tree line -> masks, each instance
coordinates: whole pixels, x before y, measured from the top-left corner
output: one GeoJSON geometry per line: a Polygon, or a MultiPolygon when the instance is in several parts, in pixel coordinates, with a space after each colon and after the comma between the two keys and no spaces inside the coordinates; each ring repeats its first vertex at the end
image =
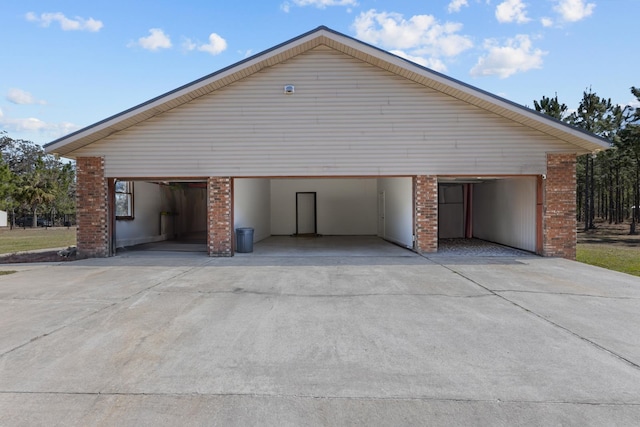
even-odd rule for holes
{"type": "MultiPolygon", "coordinates": [[[[607,139],[611,148],[577,157],[577,220],[584,225],[585,231],[596,227],[597,220],[619,225],[629,220],[629,234],[636,234],[636,227],[640,219],[640,130],[640,107],[614,105],[610,99],[602,98],[590,89],[585,91],[577,109],[569,113],[568,107],[559,101],[557,95],[552,98],[544,96],[540,101],[534,101],[534,106],[537,111],[607,139]]],[[[640,88],[632,87],[631,92],[640,106],[640,88]]]]}
{"type": "Polygon", "coordinates": [[[43,226],[68,225],[74,221],[75,213],[75,195],[76,185],[74,164],[64,162],[52,155],[46,154],[41,146],[31,141],[10,138],[3,130],[0,134],[0,209],[8,212],[10,226],[43,226]]]}

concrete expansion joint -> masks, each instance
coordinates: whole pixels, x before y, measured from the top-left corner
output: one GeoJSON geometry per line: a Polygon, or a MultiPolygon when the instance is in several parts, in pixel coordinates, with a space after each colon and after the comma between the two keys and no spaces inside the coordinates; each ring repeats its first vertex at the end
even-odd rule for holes
{"type": "Polygon", "coordinates": [[[553,295],[574,296],[592,298],[606,299],[617,300],[640,300],[640,297],[625,296],[609,296],[605,295],[585,294],[579,293],[561,292],[541,291],[519,290],[497,289],[492,292],[499,293],[517,293],[540,294],[553,295]]]}
{"type": "Polygon", "coordinates": [[[58,332],[68,327],[85,320],[90,317],[109,309],[156,287],[183,275],[199,267],[195,266],[180,272],[126,297],[116,301],[110,301],[111,303],[103,307],[77,319],[72,322],[64,324],[52,330],[32,338],[28,341],[14,347],[0,354],[0,358],[32,343],[46,337],[58,332]]]}
{"type": "Polygon", "coordinates": [[[108,300],[92,299],[90,298],[86,299],[80,298],[58,299],[47,298],[29,297],[13,297],[5,299],[0,298],[0,301],[34,301],[52,303],[50,302],[58,303],[56,302],[64,303],[73,302],[90,303],[109,304],[113,304],[115,300],[108,300]]]}
{"type": "Polygon", "coordinates": [[[569,405],[615,407],[640,407],[640,402],[616,402],[554,400],[501,399],[503,398],[489,399],[465,398],[445,398],[430,396],[368,396],[364,395],[338,396],[306,394],[262,393],[223,393],[189,392],[107,392],[103,391],[89,392],[49,391],[0,390],[0,395],[9,395],[13,394],[20,395],[73,396],[132,397],[189,397],[198,398],[202,397],[217,398],[228,398],[299,399],[337,401],[371,401],[410,402],[414,401],[421,402],[443,402],[466,403],[551,405],[569,405]]]}
{"type": "Polygon", "coordinates": [[[6,351],[0,354],[0,359],[9,354],[41,339],[51,335],[60,331],[72,325],[80,322],[94,315],[117,305],[120,302],[113,302],[104,307],[89,313],[77,319],[72,322],[64,324],[50,331],[44,333],[40,335],[34,337],[29,340],[6,351]]]}
{"type": "Polygon", "coordinates": [[[514,306],[539,319],[581,340],[595,348],[619,360],[635,369],[640,370],[640,365],[625,357],[599,344],[594,341],[575,332],[570,329],[555,322],[546,317],[535,312],[502,295],[496,291],[489,288],[474,280],[462,273],[432,258],[427,258],[426,256],[422,255],[424,257],[448,270],[475,285],[500,298],[514,306]]]}
{"type": "Polygon", "coordinates": [[[237,288],[232,290],[210,290],[212,291],[200,290],[189,291],[183,290],[162,290],[157,292],[160,293],[173,294],[171,293],[192,294],[217,295],[231,294],[232,295],[251,295],[275,297],[302,298],[346,298],[369,297],[405,297],[422,296],[439,297],[459,299],[460,298],[476,298],[495,297],[496,295],[489,294],[457,295],[438,293],[421,292],[417,293],[403,293],[399,292],[383,293],[362,293],[340,294],[315,294],[293,293],[266,292],[264,291],[251,291],[237,288]]]}

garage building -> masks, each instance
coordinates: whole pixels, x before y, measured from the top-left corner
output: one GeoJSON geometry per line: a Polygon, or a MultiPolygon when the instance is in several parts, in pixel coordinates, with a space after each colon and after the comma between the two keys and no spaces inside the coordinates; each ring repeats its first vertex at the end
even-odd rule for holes
{"type": "Polygon", "coordinates": [[[439,238],[478,238],[547,256],[575,257],[576,233],[575,156],[607,149],[608,141],[324,27],[319,28],[46,145],[46,151],[78,161],[78,251],[83,256],[101,257],[114,255],[118,247],[168,240],[190,241],[203,246],[210,256],[233,256],[236,227],[253,227],[255,242],[277,235],[321,235],[376,236],[420,253],[437,252],[439,238]]]}

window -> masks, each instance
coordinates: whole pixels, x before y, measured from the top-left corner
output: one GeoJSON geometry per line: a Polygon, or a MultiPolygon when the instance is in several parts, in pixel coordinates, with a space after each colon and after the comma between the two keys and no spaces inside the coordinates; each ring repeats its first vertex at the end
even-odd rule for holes
{"type": "Polygon", "coordinates": [[[115,181],[115,207],[116,219],[123,220],[130,220],[134,219],[133,202],[133,182],[129,181],[115,181]]]}

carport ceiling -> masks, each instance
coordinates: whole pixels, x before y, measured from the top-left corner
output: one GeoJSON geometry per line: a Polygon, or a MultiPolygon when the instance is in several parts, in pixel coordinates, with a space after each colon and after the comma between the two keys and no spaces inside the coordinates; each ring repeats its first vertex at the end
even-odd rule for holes
{"type": "Polygon", "coordinates": [[[443,184],[447,184],[451,183],[456,184],[468,184],[481,183],[490,181],[494,181],[505,178],[491,177],[445,177],[443,178],[438,178],[438,183],[443,184]]]}
{"type": "Polygon", "coordinates": [[[198,181],[175,181],[151,181],[154,183],[160,185],[167,186],[171,186],[177,188],[207,188],[207,183],[198,181]]]}

